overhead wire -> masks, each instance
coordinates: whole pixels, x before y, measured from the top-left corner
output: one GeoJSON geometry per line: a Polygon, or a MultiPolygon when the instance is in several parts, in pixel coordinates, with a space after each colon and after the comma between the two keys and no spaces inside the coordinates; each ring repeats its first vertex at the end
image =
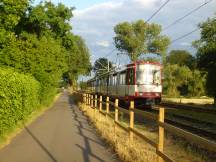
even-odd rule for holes
{"type": "Polygon", "coordinates": [[[179,18],[172,23],[168,25],[164,28],[161,30],[164,31],[176,24],[184,19],[192,14],[206,5],[212,1],[214,0],[208,0],[210,1],[206,1],[201,5],[192,10],[183,16],[179,18]]]}
{"type": "Polygon", "coordinates": [[[167,3],[171,0],[167,0],[166,2],[161,5],[158,9],[159,10],[157,10],[148,18],[146,22],[149,22],[161,9],[167,5],[167,3]]]}
{"type": "Polygon", "coordinates": [[[199,30],[199,28],[197,28],[193,30],[177,38],[173,40],[172,40],[170,44],[172,44],[179,40],[184,38],[199,30]]]}

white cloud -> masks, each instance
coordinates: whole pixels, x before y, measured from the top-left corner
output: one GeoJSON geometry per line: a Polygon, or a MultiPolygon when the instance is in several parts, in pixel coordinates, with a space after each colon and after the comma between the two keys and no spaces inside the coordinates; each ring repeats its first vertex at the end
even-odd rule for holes
{"type": "MultiPolygon", "coordinates": [[[[117,24],[123,21],[135,21],[139,19],[145,20],[151,16],[166,0],[110,0],[110,1],[92,6],[88,8],[82,10],[78,10],[74,12],[74,17],[72,20],[73,30],[75,34],[79,34],[86,40],[87,44],[90,49],[91,53],[95,55],[95,58],[102,57],[106,55],[110,51],[114,48],[113,41],[114,34],[113,27],[117,24]]],[[[190,2],[187,0],[172,0],[150,21],[152,22],[160,24],[164,27],[168,25],[178,18],[182,16],[200,5],[206,1],[202,0],[190,0],[190,2]]],[[[211,17],[215,11],[216,1],[211,2],[179,23],[165,31],[162,33],[169,36],[172,40],[181,36],[191,31],[196,27],[198,23],[205,21],[207,17],[211,17]]],[[[199,32],[195,32],[188,37],[176,42],[171,45],[170,49],[191,49],[188,48],[193,40],[199,39],[199,32]]],[[[109,59],[115,60],[115,53],[111,55],[110,54],[109,59]]]]}
{"type": "Polygon", "coordinates": [[[102,41],[95,42],[97,43],[95,44],[103,47],[109,47],[110,45],[111,44],[107,41],[102,40],[102,41]]]}
{"type": "Polygon", "coordinates": [[[183,46],[191,46],[191,43],[187,42],[181,42],[180,45],[183,46]]]}

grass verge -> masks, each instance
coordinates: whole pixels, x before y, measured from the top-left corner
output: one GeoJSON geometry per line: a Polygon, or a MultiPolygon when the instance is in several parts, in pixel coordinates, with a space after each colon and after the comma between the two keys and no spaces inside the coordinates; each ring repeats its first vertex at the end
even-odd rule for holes
{"type": "Polygon", "coordinates": [[[48,106],[43,106],[37,109],[33,112],[29,116],[25,121],[18,122],[18,123],[15,128],[13,128],[9,130],[8,131],[4,136],[0,138],[0,149],[1,149],[9,144],[10,144],[11,140],[16,136],[22,131],[24,127],[29,125],[40,116],[45,113],[48,109],[50,109],[57,99],[60,97],[61,93],[58,93],[53,100],[53,102],[48,106]]]}
{"type": "MultiPolygon", "coordinates": [[[[131,162],[157,162],[157,156],[155,152],[155,148],[154,148],[144,141],[139,138],[135,136],[133,143],[130,143],[128,133],[123,130],[117,126],[115,126],[113,119],[102,115],[98,110],[95,111],[87,106],[83,104],[79,103],[79,107],[82,109],[92,122],[97,129],[101,137],[110,144],[110,145],[117,154],[122,161],[131,162]]],[[[199,150],[196,151],[193,146],[183,139],[178,137],[167,134],[165,140],[165,153],[172,159],[177,162],[204,162],[208,161],[211,162],[215,161],[214,158],[209,157],[205,156],[208,155],[199,150]]],[[[148,129],[145,125],[140,125],[136,124],[135,128],[137,128],[150,139],[157,141],[158,137],[157,132],[157,128],[153,131],[148,129]]],[[[127,125],[128,121],[123,119],[122,124],[127,125]]]]}
{"type": "Polygon", "coordinates": [[[130,142],[128,137],[128,133],[116,126],[116,128],[112,119],[104,116],[97,111],[94,112],[94,110],[89,108],[86,108],[86,106],[82,104],[79,104],[79,107],[83,109],[85,113],[90,119],[94,125],[97,129],[99,134],[112,148],[117,154],[118,156],[122,161],[129,162],[133,161],[134,162],[145,162],[143,161],[149,162],[153,162],[157,160],[157,157],[155,153],[155,148],[144,142],[140,139],[135,137],[133,143],[130,142]],[[97,116],[97,118],[94,117],[97,116]]]}

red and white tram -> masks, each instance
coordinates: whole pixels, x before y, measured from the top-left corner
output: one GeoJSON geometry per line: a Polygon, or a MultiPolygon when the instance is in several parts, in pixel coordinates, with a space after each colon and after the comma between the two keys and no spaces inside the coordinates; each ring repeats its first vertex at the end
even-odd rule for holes
{"type": "Polygon", "coordinates": [[[112,72],[98,76],[88,81],[87,82],[88,90],[99,95],[104,95],[109,96],[114,98],[118,98],[125,101],[129,101],[133,99],[135,103],[139,104],[146,105],[154,103],[158,103],[161,101],[162,85],[162,65],[157,62],[149,62],[139,61],[126,65],[126,69],[116,72],[112,72]]]}

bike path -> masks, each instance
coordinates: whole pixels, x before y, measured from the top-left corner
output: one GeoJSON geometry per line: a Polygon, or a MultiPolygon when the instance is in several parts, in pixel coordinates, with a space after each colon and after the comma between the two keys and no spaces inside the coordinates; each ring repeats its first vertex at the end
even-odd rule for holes
{"type": "Polygon", "coordinates": [[[68,93],[64,92],[50,109],[37,119],[33,123],[27,127],[11,141],[11,143],[2,149],[0,151],[0,162],[114,162],[118,161],[115,156],[104,144],[96,134],[94,129],[90,126],[86,117],[82,113],[77,106],[74,105],[72,100],[68,93]]]}

